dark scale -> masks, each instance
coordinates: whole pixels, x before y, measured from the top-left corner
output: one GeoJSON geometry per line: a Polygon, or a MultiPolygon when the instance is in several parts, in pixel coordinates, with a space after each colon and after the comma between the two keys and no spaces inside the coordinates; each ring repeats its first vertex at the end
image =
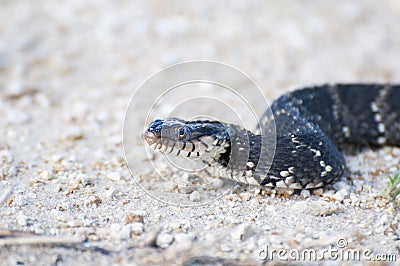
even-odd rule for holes
{"type": "MultiPolygon", "coordinates": [[[[192,143],[190,152],[198,155],[214,175],[250,184],[259,184],[265,186],[298,189],[321,187],[338,179],[344,174],[345,160],[338,148],[342,144],[400,145],[400,86],[385,84],[339,84],[311,87],[290,92],[273,101],[270,112],[266,112],[260,120],[260,125],[254,133],[235,125],[212,121],[186,121],[174,118],[153,121],[145,133],[145,139],[150,146],[163,150],[162,144],[168,149],[183,147],[186,142],[192,143]],[[171,128],[176,128],[185,133],[184,137],[172,133],[171,128]],[[169,133],[160,134],[164,130],[169,133]],[[276,137],[272,134],[276,131],[276,137]],[[207,146],[207,149],[200,149],[207,146]],[[181,145],[176,145],[178,141],[181,145]]],[[[184,155],[189,156],[186,152],[183,148],[184,155]]]]}

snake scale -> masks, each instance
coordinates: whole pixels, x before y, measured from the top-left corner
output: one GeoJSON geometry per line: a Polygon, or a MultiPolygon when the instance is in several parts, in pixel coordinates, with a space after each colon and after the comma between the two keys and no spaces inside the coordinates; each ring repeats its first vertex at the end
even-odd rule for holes
{"type": "Polygon", "coordinates": [[[197,158],[206,165],[207,171],[212,175],[254,185],[293,189],[310,189],[324,186],[337,180],[344,175],[346,162],[340,148],[344,144],[381,146],[385,145],[400,146],[400,85],[388,84],[326,84],[294,90],[283,95],[273,102],[270,109],[261,118],[258,128],[253,132],[239,126],[217,121],[187,121],[176,118],[157,119],[150,123],[144,134],[145,142],[153,149],[186,157],[197,158]]]}

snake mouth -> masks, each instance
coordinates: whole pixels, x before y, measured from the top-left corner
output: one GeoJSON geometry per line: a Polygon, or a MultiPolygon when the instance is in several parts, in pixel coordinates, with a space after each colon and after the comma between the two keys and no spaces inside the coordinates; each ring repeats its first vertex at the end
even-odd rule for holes
{"type": "Polygon", "coordinates": [[[150,131],[146,131],[143,136],[145,141],[151,150],[159,150],[160,152],[170,154],[174,152],[178,155],[184,156],[190,158],[196,157],[196,158],[200,157],[204,153],[209,153],[212,148],[210,141],[215,142],[211,137],[201,139],[189,140],[180,140],[172,139],[167,137],[163,137],[162,134],[158,134],[150,131]]]}

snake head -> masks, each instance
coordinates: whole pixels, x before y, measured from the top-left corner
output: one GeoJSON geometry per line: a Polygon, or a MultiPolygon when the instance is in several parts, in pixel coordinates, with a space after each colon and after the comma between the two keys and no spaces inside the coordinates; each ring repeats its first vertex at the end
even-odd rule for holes
{"type": "Polygon", "coordinates": [[[147,129],[145,131],[143,136],[145,141],[150,148],[154,150],[159,150],[165,153],[171,153],[177,150],[177,155],[181,155],[187,157],[199,157],[206,153],[213,153],[216,155],[225,151],[229,145],[229,129],[222,123],[215,121],[187,121],[177,118],[168,118],[166,119],[157,119],[151,122],[147,129]]]}

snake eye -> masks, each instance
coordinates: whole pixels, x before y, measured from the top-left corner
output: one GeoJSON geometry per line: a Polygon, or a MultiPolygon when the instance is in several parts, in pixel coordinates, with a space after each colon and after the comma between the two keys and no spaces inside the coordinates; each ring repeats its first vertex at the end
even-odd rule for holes
{"type": "Polygon", "coordinates": [[[180,140],[184,139],[187,135],[187,129],[185,127],[181,127],[179,130],[179,138],[180,140]]]}
{"type": "Polygon", "coordinates": [[[186,126],[181,126],[178,130],[177,132],[179,140],[189,140],[191,137],[191,133],[190,129],[186,126]]]}

